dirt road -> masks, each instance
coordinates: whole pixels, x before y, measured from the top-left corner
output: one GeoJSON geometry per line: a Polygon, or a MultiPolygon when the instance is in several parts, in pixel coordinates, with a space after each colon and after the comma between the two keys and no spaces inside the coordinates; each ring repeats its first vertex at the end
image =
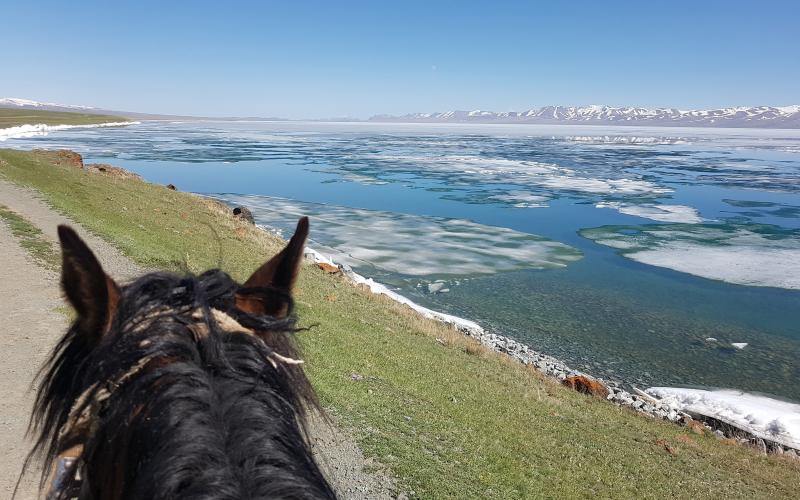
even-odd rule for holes
{"type": "MultiPolygon", "coordinates": [[[[0,332],[0,438],[4,454],[0,464],[0,498],[10,498],[20,473],[22,464],[31,444],[25,435],[33,400],[32,384],[38,369],[67,326],[67,319],[57,308],[62,305],[57,274],[39,267],[20,246],[6,225],[0,220],[0,317],[3,323],[0,332]]],[[[352,437],[345,432],[314,419],[312,429],[312,440],[317,458],[342,499],[394,498],[394,481],[386,475],[372,471],[375,465],[366,460],[352,437]]],[[[122,283],[142,273],[142,269],[123,256],[115,247],[82,229],[69,219],[53,210],[37,197],[37,193],[0,180],[0,203],[20,214],[42,230],[46,237],[55,242],[57,224],[69,224],[77,230],[95,252],[107,272],[122,283]]],[[[39,471],[38,464],[34,464],[20,482],[17,499],[37,499],[39,471]]]]}

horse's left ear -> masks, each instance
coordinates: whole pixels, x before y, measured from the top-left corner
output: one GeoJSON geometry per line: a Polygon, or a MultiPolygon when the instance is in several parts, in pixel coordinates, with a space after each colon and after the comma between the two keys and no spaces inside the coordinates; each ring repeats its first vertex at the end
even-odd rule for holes
{"type": "Polygon", "coordinates": [[[92,341],[98,341],[107,330],[116,311],[120,296],[119,287],[103,270],[99,262],[83,240],[69,226],[59,225],[58,231],[62,252],[62,267],[61,284],[66,297],[77,313],[77,328],[92,341]]]}
{"type": "MultiPolygon", "coordinates": [[[[289,294],[297,277],[300,264],[302,262],[304,245],[309,233],[309,221],[306,216],[299,220],[294,234],[285,248],[256,270],[244,284],[244,288],[269,288],[289,294]]],[[[256,314],[267,314],[275,316],[285,315],[288,304],[266,304],[261,300],[254,297],[249,297],[242,295],[236,295],[236,306],[244,311],[256,314]]]]}

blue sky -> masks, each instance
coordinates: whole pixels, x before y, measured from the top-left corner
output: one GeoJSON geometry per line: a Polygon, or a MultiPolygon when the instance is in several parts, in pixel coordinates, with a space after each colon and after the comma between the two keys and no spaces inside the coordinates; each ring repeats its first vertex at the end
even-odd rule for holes
{"type": "Polygon", "coordinates": [[[0,35],[0,97],[18,97],[136,111],[204,115],[273,116],[308,118],[459,109],[519,110],[551,104],[602,104],[701,108],[733,105],[800,104],[800,1],[627,1],[515,2],[376,1],[264,2],[45,2],[0,0],[3,21],[0,35]]]}

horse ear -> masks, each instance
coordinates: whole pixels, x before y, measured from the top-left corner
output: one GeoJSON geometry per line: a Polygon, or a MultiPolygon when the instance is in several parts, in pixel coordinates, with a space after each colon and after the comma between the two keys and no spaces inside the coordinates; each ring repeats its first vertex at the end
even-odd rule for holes
{"type": "MultiPolygon", "coordinates": [[[[271,288],[286,293],[290,293],[298,274],[300,264],[302,260],[304,245],[309,233],[309,221],[306,216],[299,220],[294,234],[285,248],[257,269],[244,284],[244,288],[271,288]]],[[[250,313],[280,315],[286,308],[287,304],[275,304],[271,306],[253,297],[237,296],[236,304],[238,308],[250,313]]]]}
{"type": "Polygon", "coordinates": [[[120,296],[119,286],[106,275],[95,256],[83,240],[69,226],[59,225],[58,231],[62,252],[62,264],[61,285],[67,299],[77,313],[76,323],[80,331],[94,340],[98,340],[107,330],[116,311],[120,296]]]}

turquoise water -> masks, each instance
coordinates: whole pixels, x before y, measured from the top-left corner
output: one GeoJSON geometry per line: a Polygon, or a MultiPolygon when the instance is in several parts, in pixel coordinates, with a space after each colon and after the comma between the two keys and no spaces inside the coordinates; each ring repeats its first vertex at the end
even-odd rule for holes
{"type": "Polygon", "coordinates": [[[259,222],[288,231],[301,213],[312,216],[312,245],[427,306],[478,321],[487,328],[524,341],[593,374],[638,385],[682,385],[738,388],[800,399],[800,147],[800,132],[609,127],[463,126],[293,123],[145,123],[127,128],[75,130],[4,142],[3,147],[67,147],[83,153],[87,160],[112,163],[140,173],[148,180],[249,205],[259,222]],[[748,343],[741,350],[731,343],[748,343]]]}

